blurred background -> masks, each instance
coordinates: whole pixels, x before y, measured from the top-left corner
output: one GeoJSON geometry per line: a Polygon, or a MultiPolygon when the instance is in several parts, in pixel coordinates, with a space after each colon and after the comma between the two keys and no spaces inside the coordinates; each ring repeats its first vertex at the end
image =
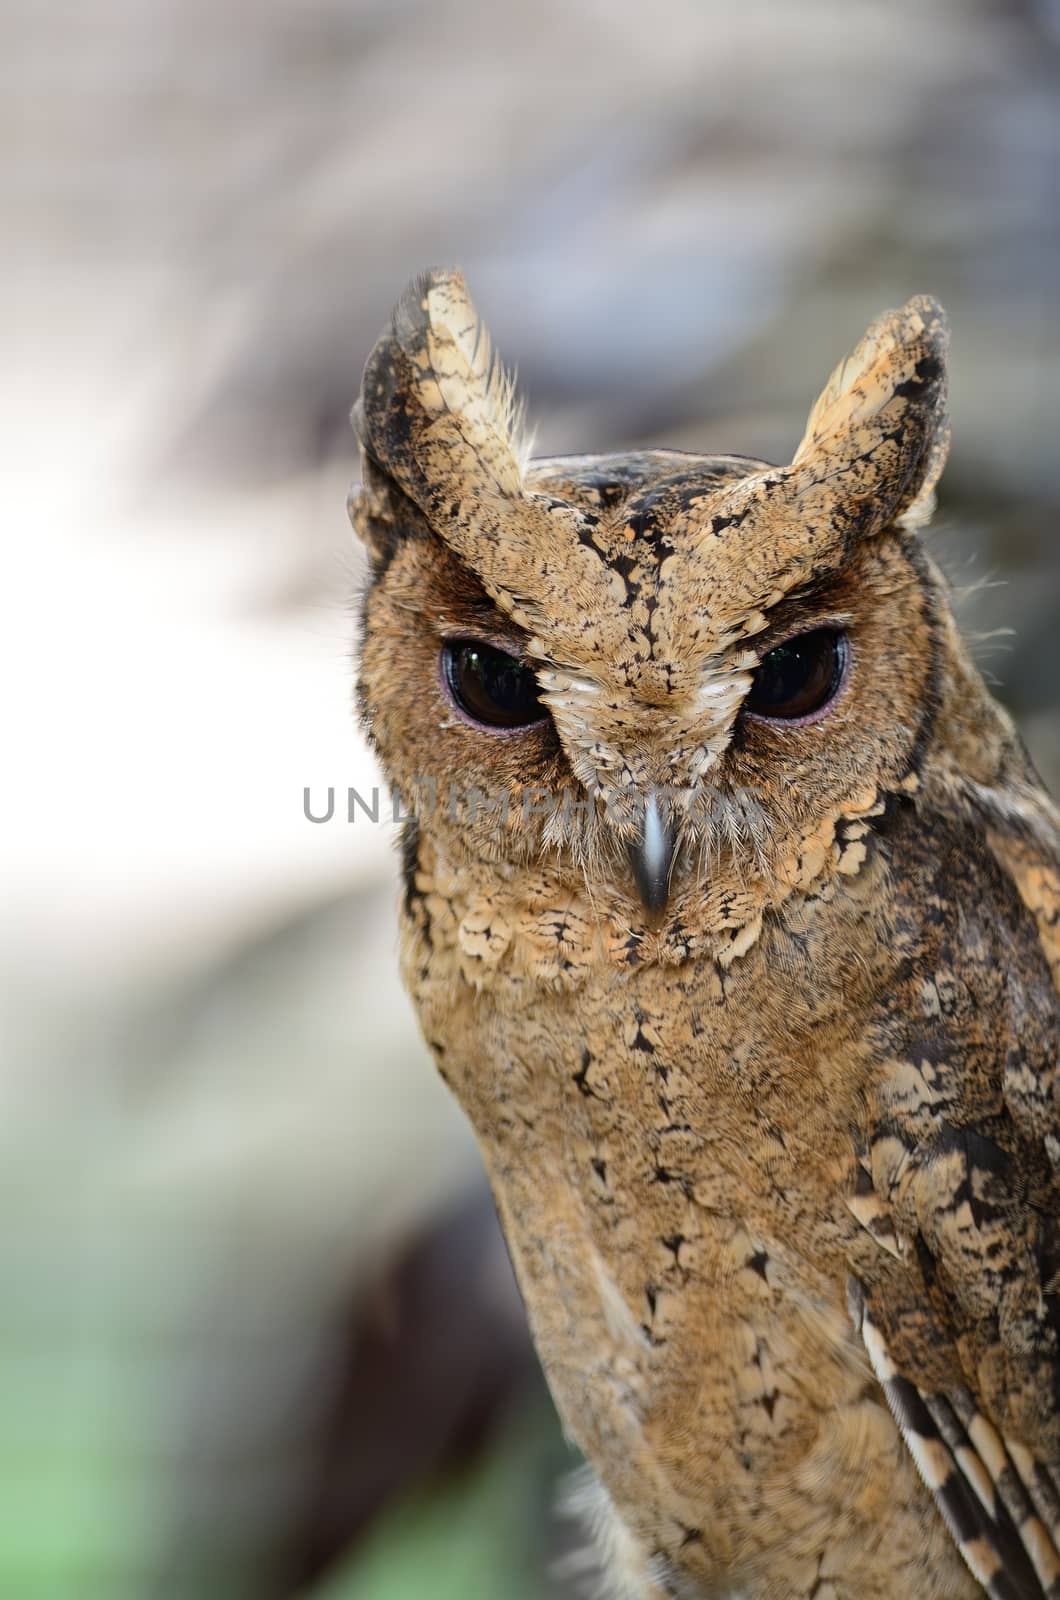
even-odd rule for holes
{"type": "Polygon", "coordinates": [[[459,262],[506,359],[518,365],[542,452],[656,443],[790,459],[812,396],[873,314],[921,290],[939,295],[953,319],[953,451],[933,537],[987,668],[1054,789],[1060,779],[1060,93],[1060,5],[1054,0],[741,0],[538,0],[534,5],[437,0],[7,0],[0,15],[0,95],[6,529],[0,637],[7,661],[0,995],[5,1022],[0,1101],[0,1593],[24,1600],[478,1600],[567,1600],[582,1581],[554,1486],[570,1463],[537,1375],[471,1138],[432,1073],[396,979],[392,828],[343,820],[344,791],[376,781],[352,712],[354,609],[361,569],[343,511],[356,460],[346,418],[368,350],[407,279],[429,264],[459,262]],[[304,787],[340,798],[331,824],[304,819],[304,787]]]}

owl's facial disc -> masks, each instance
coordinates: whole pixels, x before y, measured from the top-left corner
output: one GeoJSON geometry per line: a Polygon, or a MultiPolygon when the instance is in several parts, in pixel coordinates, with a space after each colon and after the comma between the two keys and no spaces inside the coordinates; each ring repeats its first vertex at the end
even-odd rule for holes
{"type": "Polygon", "coordinates": [[[562,672],[547,663],[532,664],[521,650],[506,650],[478,636],[443,638],[438,656],[439,678],[444,693],[460,720],[486,737],[517,740],[551,722],[582,790],[603,804],[602,815],[628,858],[636,890],[646,911],[655,916],[665,908],[690,843],[701,833],[704,821],[696,809],[712,791],[701,782],[732,738],[739,716],[793,730],[821,720],[843,688],[850,656],[846,631],[838,624],[797,631],[755,656],[744,647],[706,672],[697,692],[676,707],[637,705],[635,696],[609,697],[604,687],[583,674],[562,672]]]}

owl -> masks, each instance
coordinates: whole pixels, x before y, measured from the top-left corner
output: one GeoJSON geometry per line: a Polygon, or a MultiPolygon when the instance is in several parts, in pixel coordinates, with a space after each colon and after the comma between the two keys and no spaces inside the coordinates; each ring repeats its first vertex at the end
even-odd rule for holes
{"type": "Polygon", "coordinates": [[[947,450],[945,314],[924,296],[880,317],[825,384],[791,464],[662,450],[528,460],[517,399],[456,272],[436,271],[411,287],[368,361],[353,418],[363,463],[350,514],[369,556],[358,691],[368,734],[404,806],[402,969],[436,1065],[476,1130],[540,1357],[565,1427],[593,1468],[616,1594],[638,1599],[866,1600],[1060,1597],[1060,1000],[1060,821],[1006,713],[990,696],[955,628],[946,583],[920,541],[947,450]]]}

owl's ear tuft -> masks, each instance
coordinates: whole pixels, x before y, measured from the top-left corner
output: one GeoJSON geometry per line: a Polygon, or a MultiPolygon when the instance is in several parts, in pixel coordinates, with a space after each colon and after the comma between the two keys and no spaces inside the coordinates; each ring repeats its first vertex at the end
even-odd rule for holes
{"type": "Polygon", "coordinates": [[[934,492],[950,446],[946,408],[946,363],[948,328],[943,308],[930,297],[918,296],[898,310],[885,313],[872,324],[852,354],[839,363],[811,412],[805,434],[791,464],[811,481],[829,479],[841,500],[845,490],[862,526],[895,523],[911,529],[927,523],[934,506],[934,492]]]}
{"type": "Polygon", "coordinates": [[[491,600],[520,626],[533,633],[547,617],[554,627],[557,612],[575,584],[585,605],[599,605],[610,591],[611,573],[586,534],[587,512],[537,493],[524,485],[524,445],[520,437],[521,413],[510,378],[492,353],[489,338],[472,305],[461,273],[437,270],[414,284],[397,305],[391,325],[370,354],[352,421],[362,443],[368,498],[354,502],[355,525],[385,553],[398,495],[406,507],[472,571],[491,600]],[[381,506],[378,497],[385,489],[387,504],[381,506]]]}
{"type": "Polygon", "coordinates": [[[353,420],[366,452],[428,516],[470,495],[488,494],[514,498],[521,493],[524,459],[521,431],[522,414],[513,382],[493,353],[488,333],[479,320],[460,272],[444,270],[430,272],[412,284],[395,308],[392,323],[369,357],[353,420]]]}
{"type": "MultiPolygon", "coordinates": [[[[401,543],[408,538],[428,531],[426,522],[418,507],[378,465],[362,445],[361,460],[361,482],[352,487],[347,498],[347,513],[354,531],[364,544],[376,576],[386,569],[401,543]]],[[[353,425],[358,423],[356,407],[353,425]]]]}

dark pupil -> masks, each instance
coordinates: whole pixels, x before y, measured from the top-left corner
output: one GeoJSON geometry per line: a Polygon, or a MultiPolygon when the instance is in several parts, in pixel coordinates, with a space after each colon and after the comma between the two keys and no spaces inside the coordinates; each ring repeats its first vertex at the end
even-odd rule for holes
{"type": "Polygon", "coordinates": [[[467,641],[448,641],[443,648],[443,665],[450,692],[463,711],[476,722],[499,727],[518,727],[541,721],[546,714],[540,702],[537,681],[532,671],[512,656],[485,644],[467,641]]]}
{"type": "Polygon", "coordinates": [[[831,629],[820,629],[793,638],[769,652],[757,667],[746,703],[747,709],[759,715],[787,720],[804,717],[822,708],[836,694],[842,675],[846,647],[845,636],[831,629]]]}

